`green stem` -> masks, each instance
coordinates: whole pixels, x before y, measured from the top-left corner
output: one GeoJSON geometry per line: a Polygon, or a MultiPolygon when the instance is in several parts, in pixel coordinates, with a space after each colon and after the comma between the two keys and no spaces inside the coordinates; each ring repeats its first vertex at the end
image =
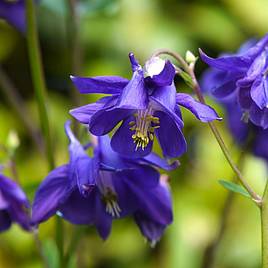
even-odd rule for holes
{"type": "Polygon", "coordinates": [[[27,40],[29,60],[33,83],[34,88],[37,102],[42,133],[45,139],[46,153],[50,169],[54,169],[54,160],[52,148],[51,138],[48,117],[46,103],[46,90],[42,65],[41,60],[37,29],[36,22],[35,8],[33,0],[27,0],[26,3],[27,8],[26,12],[27,20],[27,40]]]}
{"type": "Polygon", "coordinates": [[[262,237],[262,268],[268,268],[268,182],[267,180],[263,196],[261,210],[261,219],[262,237]]]}
{"type": "MultiPolygon", "coordinates": [[[[255,192],[250,186],[245,179],[233,160],[229,151],[225,144],[223,139],[219,131],[214,123],[215,122],[208,122],[209,126],[215,137],[227,161],[232,169],[236,175],[240,183],[243,185],[250,195],[253,201],[260,207],[261,205],[261,197],[257,194],[255,192]]],[[[206,104],[205,100],[203,96],[198,82],[195,76],[194,69],[194,64],[190,64],[190,67],[180,54],[174,52],[166,49],[162,49],[157,51],[151,57],[158,56],[165,54],[171,56],[178,61],[180,65],[184,70],[192,79],[192,88],[197,96],[200,102],[204,104],[206,104]]]]}
{"type": "MultiPolygon", "coordinates": [[[[35,93],[38,106],[41,128],[45,141],[47,159],[49,164],[49,168],[52,170],[55,166],[53,153],[52,146],[50,129],[47,110],[46,93],[46,89],[43,70],[41,59],[39,42],[37,30],[36,17],[35,9],[34,0],[27,0],[26,3],[27,30],[27,39],[28,51],[30,66],[35,93]]],[[[56,220],[56,240],[59,251],[60,257],[60,265],[62,265],[63,255],[63,247],[64,243],[63,238],[63,223],[61,219],[57,217],[56,220]]]]}

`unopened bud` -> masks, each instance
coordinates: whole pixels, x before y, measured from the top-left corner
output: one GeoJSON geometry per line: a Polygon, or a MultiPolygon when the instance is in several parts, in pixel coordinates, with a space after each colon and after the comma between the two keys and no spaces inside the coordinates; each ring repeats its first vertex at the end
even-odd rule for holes
{"type": "Polygon", "coordinates": [[[192,64],[190,63],[195,63],[197,59],[197,57],[195,57],[195,56],[191,51],[187,50],[185,60],[186,58],[187,63],[192,64]]]}
{"type": "Polygon", "coordinates": [[[12,130],[11,130],[8,135],[6,143],[7,148],[12,149],[10,150],[15,150],[19,147],[20,143],[20,141],[16,131],[12,130]]]}

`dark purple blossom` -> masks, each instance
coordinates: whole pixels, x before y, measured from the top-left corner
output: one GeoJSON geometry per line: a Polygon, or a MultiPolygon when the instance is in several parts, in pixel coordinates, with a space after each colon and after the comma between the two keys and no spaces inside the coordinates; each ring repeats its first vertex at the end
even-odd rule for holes
{"type": "Polygon", "coordinates": [[[0,0],[0,18],[2,18],[8,22],[10,24],[22,32],[25,32],[26,28],[25,8],[25,1],[23,0],[0,0]]]}
{"type": "Polygon", "coordinates": [[[20,187],[16,183],[0,173],[0,232],[4,231],[10,228],[10,227],[13,222],[19,224],[22,228],[26,230],[30,230],[30,219],[26,209],[29,209],[29,203],[26,196],[20,187]]]}
{"type": "Polygon", "coordinates": [[[70,222],[74,224],[95,225],[100,235],[103,239],[107,238],[110,232],[113,218],[114,219],[132,215],[137,223],[143,235],[152,243],[159,240],[164,230],[172,221],[172,206],[170,193],[167,184],[161,179],[157,170],[149,165],[151,165],[169,170],[177,166],[176,162],[170,165],[164,160],[155,154],[150,154],[144,158],[132,159],[123,158],[112,150],[110,146],[110,140],[108,136],[103,136],[96,138],[97,144],[94,148],[94,156],[90,158],[87,154],[85,149],[71,132],[70,123],[67,123],[65,127],[67,135],[70,141],[69,149],[70,155],[70,160],[69,164],[61,166],[51,171],[42,183],[36,193],[33,205],[32,218],[33,223],[37,224],[46,220],[53,215],[57,213],[70,222]]]}
{"type": "MultiPolygon", "coordinates": [[[[223,98],[213,98],[217,101],[225,108],[226,116],[226,121],[234,140],[238,145],[242,147],[246,147],[256,156],[260,157],[264,159],[268,162],[268,145],[267,141],[268,137],[268,129],[265,130],[261,127],[256,126],[248,120],[248,114],[243,111],[239,104],[239,101],[237,97],[236,92],[231,93],[223,98]]],[[[225,74],[224,71],[213,68],[209,68],[204,74],[202,78],[201,83],[203,91],[210,95],[214,96],[213,92],[219,83],[223,79],[225,74]]]]}
{"type": "Polygon", "coordinates": [[[111,141],[111,145],[114,151],[129,157],[141,157],[147,155],[151,152],[153,144],[154,136],[156,136],[159,142],[165,157],[177,157],[183,154],[186,150],[186,142],[182,132],[183,122],[179,105],[189,109],[200,121],[207,122],[219,118],[213,109],[196,101],[189,95],[181,93],[176,93],[176,89],[173,81],[175,74],[175,70],[170,61],[166,61],[157,57],[150,59],[145,65],[144,70],[139,64],[131,52],[129,56],[132,67],[133,73],[131,80],[116,76],[102,76],[89,78],[71,77],[73,82],[81,93],[101,93],[111,95],[102,98],[95,103],[89,104],[69,111],[79,122],[89,125],[89,131],[96,136],[104,135],[108,133],[121,122],[120,126],[114,133],[111,141]]]}
{"type": "Polygon", "coordinates": [[[227,54],[215,59],[209,57],[201,51],[200,52],[202,60],[211,66],[219,70],[221,78],[214,84],[214,88],[212,94],[217,98],[225,98],[234,93],[238,100],[238,103],[244,113],[248,116],[252,123],[265,129],[268,129],[268,86],[267,82],[268,68],[268,56],[267,52],[268,44],[268,35],[267,35],[258,42],[251,41],[243,45],[236,54],[227,54]]]}

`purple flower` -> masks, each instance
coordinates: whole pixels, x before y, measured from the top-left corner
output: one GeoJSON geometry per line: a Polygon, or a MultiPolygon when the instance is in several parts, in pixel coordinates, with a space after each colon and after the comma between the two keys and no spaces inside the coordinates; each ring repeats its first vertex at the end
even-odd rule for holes
{"type": "MultiPolygon", "coordinates": [[[[262,158],[268,162],[268,146],[267,142],[268,136],[268,129],[265,130],[261,127],[259,127],[250,122],[248,119],[249,114],[244,112],[242,108],[240,107],[236,92],[231,93],[223,98],[213,98],[221,104],[222,104],[225,109],[227,122],[228,127],[235,141],[239,146],[244,147],[246,146],[254,155],[262,158]]],[[[201,83],[203,91],[210,95],[214,96],[214,91],[217,86],[219,82],[223,80],[225,75],[224,71],[213,68],[209,68],[204,74],[201,80],[201,83]]]]}
{"type": "Polygon", "coordinates": [[[153,144],[154,136],[156,136],[159,142],[165,157],[177,157],[183,154],[186,150],[186,142],[182,132],[183,122],[179,105],[189,109],[200,121],[207,122],[219,118],[213,109],[196,101],[189,95],[181,93],[176,93],[176,89],[173,81],[175,74],[175,70],[170,61],[166,61],[157,57],[150,59],[145,65],[144,70],[138,63],[131,52],[129,56],[132,67],[133,73],[131,80],[116,76],[102,76],[89,78],[71,77],[73,82],[81,93],[102,93],[111,95],[102,98],[95,103],[89,104],[69,111],[79,122],[89,125],[89,131],[94,135],[99,136],[107,134],[122,121],[120,126],[115,132],[111,141],[111,145],[114,151],[129,157],[141,157],[147,155],[151,152],[153,144]]]}
{"type": "Polygon", "coordinates": [[[268,44],[268,35],[267,35],[258,42],[251,41],[244,44],[236,54],[228,54],[215,59],[209,57],[201,51],[200,52],[202,60],[211,66],[219,70],[221,78],[214,84],[214,88],[212,94],[217,98],[224,98],[232,94],[235,94],[238,100],[239,105],[244,113],[248,114],[248,116],[252,123],[265,129],[268,128],[268,86],[267,82],[268,66],[268,56],[267,52],[268,44]]]}
{"type": "Polygon", "coordinates": [[[70,222],[74,224],[95,225],[99,234],[103,239],[107,238],[110,232],[113,218],[114,219],[132,215],[137,223],[143,235],[152,243],[159,240],[164,230],[172,221],[172,210],[171,197],[166,183],[159,179],[159,174],[157,170],[149,165],[151,165],[169,170],[177,166],[176,162],[170,165],[164,160],[155,154],[150,154],[144,158],[132,159],[127,159],[122,157],[111,149],[110,144],[110,140],[108,136],[97,137],[97,144],[94,148],[94,157],[87,156],[86,150],[79,142],[71,131],[69,122],[65,127],[67,135],[70,141],[69,149],[70,155],[70,160],[69,164],[61,166],[51,171],[42,183],[36,193],[33,205],[32,218],[33,223],[37,224],[46,220],[53,215],[57,213],[70,222]]]}
{"type": "Polygon", "coordinates": [[[10,228],[12,222],[18,223],[22,228],[26,230],[30,230],[30,219],[26,209],[29,209],[29,203],[26,196],[20,187],[13,181],[1,174],[0,175],[0,232],[4,231],[10,228]]]}
{"type": "Polygon", "coordinates": [[[25,8],[25,1],[23,0],[0,0],[0,18],[2,18],[8,22],[10,24],[22,32],[25,32],[26,28],[25,8]]]}

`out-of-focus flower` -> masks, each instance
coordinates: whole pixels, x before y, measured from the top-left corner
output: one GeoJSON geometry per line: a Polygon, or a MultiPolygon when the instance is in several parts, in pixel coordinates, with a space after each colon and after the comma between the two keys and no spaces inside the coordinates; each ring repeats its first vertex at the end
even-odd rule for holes
{"type": "Polygon", "coordinates": [[[213,109],[196,101],[189,95],[181,93],[176,93],[176,89],[173,81],[175,74],[175,70],[170,61],[166,61],[158,57],[155,57],[146,62],[144,69],[139,64],[131,52],[129,56],[133,71],[133,75],[130,81],[124,78],[116,76],[104,76],[88,78],[75,77],[71,77],[73,82],[81,93],[102,93],[112,95],[100,99],[95,103],[77,108],[70,111],[71,115],[75,117],[79,122],[89,125],[89,131],[94,135],[99,136],[107,134],[122,121],[122,123],[113,136],[111,141],[111,145],[114,151],[129,157],[141,157],[147,155],[151,152],[155,135],[159,142],[165,157],[177,157],[183,154],[186,150],[186,142],[182,132],[183,122],[179,105],[188,109],[201,121],[206,122],[220,118],[213,109]]]}
{"type": "Polygon", "coordinates": [[[26,28],[25,8],[25,1],[23,0],[0,0],[0,18],[2,18],[8,22],[10,24],[22,32],[25,32],[26,28]]]}
{"type": "MultiPolygon", "coordinates": [[[[250,142],[250,148],[248,148],[253,154],[264,159],[268,162],[268,145],[267,141],[268,137],[268,129],[265,130],[261,127],[255,125],[248,120],[248,114],[243,111],[239,104],[239,101],[237,97],[236,92],[234,92],[223,98],[213,98],[218,102],[225,108],[227,123],[234,140],[239,146],[243,147],[247,147],[250,142]]],[[[213,68],[209,68],[204,74],[201,80],[201,86],[203,91],[213,97],[213,93],[215,89],[218,85],[220,81],[223,81],[225,74],[225,72],[221,70],[213,68]]]]}
{"type": "Polygon", "coordinates": [[[202,60],[211,66],[219,70],[221,78],[214,85],[212,93],[216,98],[224,98],[234,93],[238,99],[238,103],[242,110],[252,123],[265,129],[268,129],[268,86],[267,82],[268,68],[268,56],[267,52],[268,46],[268,34],[259,41],[260,42],[252,41],[244,44],[236,54],[227,54],[215,59],[209,57],[201,51],[200,52],[202,60]]]}
{"type": "Polygon", "coordinates": [[[85,149],[71,132],[70,123],[66,123],[65,127],[67,135],[70,141],[69,149],[70,155],[70,160],[69,164],[61,166],[51,171],[42,183],[36,193],[33,205],[32,218],[33,223],[37,224],[46,220],[57,212],[65,219],[74,224],[95,225],[100,235],[103,239],[107,238],[110,232],[113,219],[132,215],[140,228],[143,235],[152,243],[159,240],[164,230],[172,221],[172,206],[170,194],[166,182],[159,179],[159,173],[153,166],[169,170],[177,167],[177,161],[170,165],[164,160],[155,154],[150,154],[144,158],[132,159],[123,158],[112,150],[110,146],[110,140],[108,136],[104,136],[96,138],[97,144],[94,148],[94,156],[90,158],[87,154],[85,149]]]}
{"type": "Polygon", "coordinates": [[[16,183],[0,173],[0,232],[4,231],[10,228],[10,227],[13,222],[19,224],[22,228],[26,230],[30,230],[30,218],[27,212],[30,206],[26,196],[20,187],[16,183]]]}

